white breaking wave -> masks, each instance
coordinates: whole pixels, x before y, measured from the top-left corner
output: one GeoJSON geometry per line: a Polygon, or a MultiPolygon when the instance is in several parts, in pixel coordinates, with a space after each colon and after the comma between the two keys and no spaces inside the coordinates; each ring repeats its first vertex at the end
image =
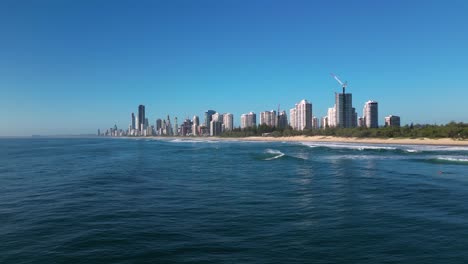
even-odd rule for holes
{"type": "Polygon", "coordinates": [[[266,151],[265,149],[265,153],[270,154],[276,155],[275,156],[268,158],[264,159],[267,160],[271,160],[279,158],[284,156],[285,154],[278,150],[271,149],[267,149],[266,151]]]}
{"type": "Polygon", "coordinates": [[[350,143],[331,143],[325,142],[321,143],[303,142],[300,143],[304,145],[312,148],[319,147],[325,147],[335,149],[344,149],[365,150],[377,150],[381,149],[386,150],[395,150],[398,148],[393,146],[372,145],[365,145],[350,143]]]}
{"type": "Polygon", "coordinates": [[[461,162],[468,163],[468,157],[442,157],[440,156],[435,158],[438,160],[444,161],[461,162]]]}

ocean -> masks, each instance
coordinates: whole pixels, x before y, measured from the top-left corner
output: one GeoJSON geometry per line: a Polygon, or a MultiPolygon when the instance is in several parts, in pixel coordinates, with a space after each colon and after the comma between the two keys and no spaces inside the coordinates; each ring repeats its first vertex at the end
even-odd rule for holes
{"type": "Polygon", "coordinates": [[[64,138],[0,139],[0,263],[308,263],[468,263],[468,147],[418,146],[327,143],[214,141],[174,139],[64,138]]]}

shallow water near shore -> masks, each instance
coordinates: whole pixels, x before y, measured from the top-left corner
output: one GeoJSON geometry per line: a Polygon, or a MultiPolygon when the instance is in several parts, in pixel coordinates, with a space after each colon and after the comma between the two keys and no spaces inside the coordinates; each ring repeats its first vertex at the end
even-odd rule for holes
{"type": "Polygon", "coordinates": [[[311,142],[258,142],[170,139],[154,140],[142,139],[80,138],[68,139],[39,138],[35,139],[0,139],[0,263],[308,263],[468,263],[468,147],[456,146],[382,145],[311,142]]]}

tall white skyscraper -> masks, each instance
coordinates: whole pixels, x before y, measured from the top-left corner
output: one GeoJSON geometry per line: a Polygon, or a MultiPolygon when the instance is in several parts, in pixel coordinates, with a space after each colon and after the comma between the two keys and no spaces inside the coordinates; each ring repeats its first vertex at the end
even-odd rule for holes
{"type": "Polygon", "coordinates": [[[298,125],[297,124],[297,109],[295,108],[291,108],[290,111],[290,125],[293,130],[297,130],[298,125]]]}
{"type": "Polygon", "coordinates": [[[252,112],[251,112],[247,114],[242,114],[241,117],[241,128],[243,129],[256,126],[256,114],[252,112]]]}
{"type": "Polygon", "coordinates": [[[193,117],[192,124],[193,122],[192,127],[192,133],[194,136],[198,136],[199,134],[199,125],[200,125],[199,121],[199,117],[196,115],[193,117]]]}
{"type": "Polygon", "coordinates": [[[306,100],[303,100],[296,104],[294,108],[290,110],[291,126],[293,129],[298,130],[312,129],[312,104],[310,103],[306,100]]]}
{"type": "Polygon", "coordinates": [[[328,127],[337,127],[336,106],[335,106],[331,108],[328,108],[327,116],[328,118],[328,127]]]}
{"type": "Polygon", "coordinates": [[[260,113],[260,125],[264,124],[271,127],[276,127],[277,123],[276,125],[277,118],[276,111],[272,110],[270,111],[265,111],[260,113]]]}
{"type": "Polygon", "coordinates": [[[323,129],[328,127],[329,125],[328,116],[324,116],[323,118],[322,116],[321,123],[321,128],[323,129]]]}
{"type": "Polygon", "coordinates": [[[378,103],[375,101],[369,101],[365,103],[363,111],[363,115],[366,128],[378,128],[378,103]]]}
{"type": "Polygon", "coordinates": [[[224,115],[223,113],[223,119],[224,129],[225,131],[229,131],[233,130],[234,126],[233,121],[233,114],[229,113],[225,113],[224,115]]]}
{"type": "Polygon", "coordinates": [[[223,114],[221,114],[217,112],[212,115],[212,120],[219,122],[221,122],[222,124],[223,120],[223,114]]]}

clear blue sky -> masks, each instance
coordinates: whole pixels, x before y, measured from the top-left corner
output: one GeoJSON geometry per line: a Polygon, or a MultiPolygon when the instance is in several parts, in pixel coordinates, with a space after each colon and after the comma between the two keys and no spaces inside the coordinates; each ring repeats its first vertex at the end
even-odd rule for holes
{"type": "Polygon", "coordinates": [[[207,109],[233,113],[237,125],[241,113],[276,109],[278,104],[287,111],[303,98],[313,102],[313,114],[321,118],[334,103],[334,93],[341,89],[329,74],[333,72],[349,82],[349,92],[353,92],[353,103],[361,116],[364,102],[370,99],[379,101],[379,122],[388,114],[401,115],[403,123],[445,123],[452,120],[468,122],[468,1],[219,1],[90,1],[84,0],[0,1],[0,135],[63,134],[92,133],[113,126],[128,127],[131,112],[137,112],[138,104],[144,104],[152,124],[157,117],[176,116],[180,119],[200,115],[207,109]]]}

